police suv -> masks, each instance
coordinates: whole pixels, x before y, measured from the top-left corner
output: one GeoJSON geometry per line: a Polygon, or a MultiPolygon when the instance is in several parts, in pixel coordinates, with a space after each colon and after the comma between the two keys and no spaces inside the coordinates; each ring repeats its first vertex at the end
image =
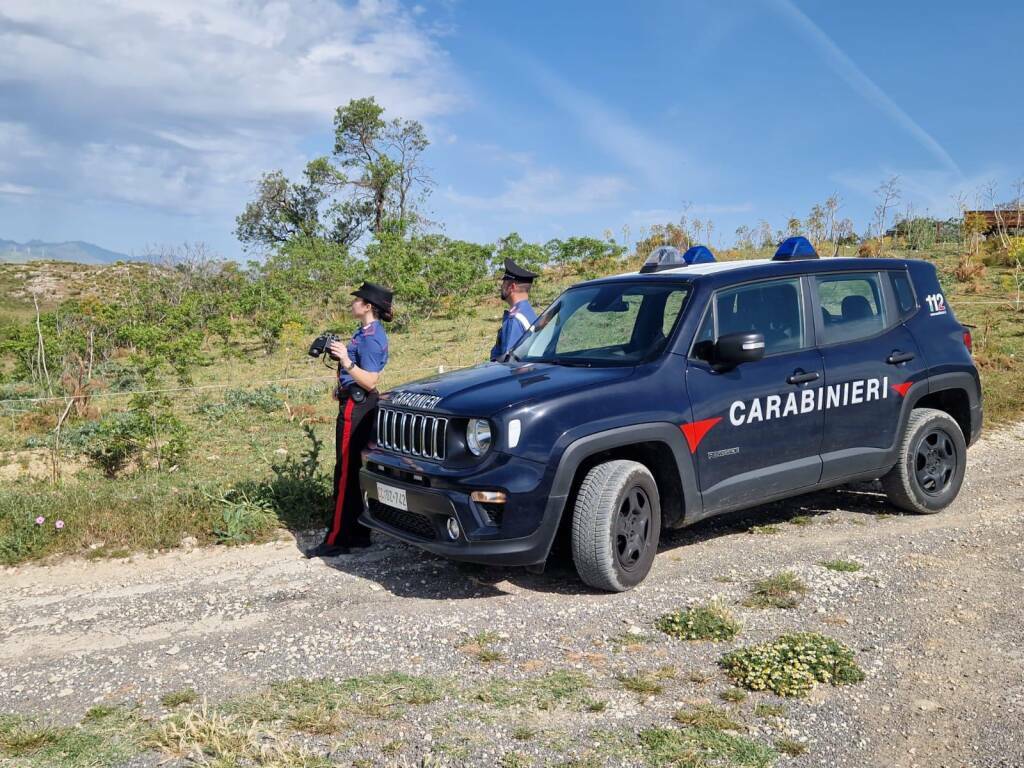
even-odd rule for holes
{"type": "Polygon", "coordinates": [[[374,439],[362,457],[363,524],[434,553],[474,563],[542,566],[560,529],[567,535],[581,580],[595,588],[621,592],[641,582],[652,565],[662,528],[682,528],[707,517],[849,482],[879,478],[891,504],[916,513],[936,513],[955,500],[964,478],[967,446],[976,440],[983,424],[979,376],[971,357],[971,336],[945,301],[934,267],[924,260],[819,258],[806,239],[790,238],[771,260],[716,262],[707,248],[657,249],[639,272],[587,281],[569,288],[548,307],[506,359],[421,380],[381,396],[374,439]]]}

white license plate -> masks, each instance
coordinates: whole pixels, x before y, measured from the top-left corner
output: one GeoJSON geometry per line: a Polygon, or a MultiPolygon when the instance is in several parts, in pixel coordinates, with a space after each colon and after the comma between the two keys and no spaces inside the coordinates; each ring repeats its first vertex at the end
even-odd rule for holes
{"type": "Polygon", "coordinates": [[[392,507],[408,512],[406,490],[386,485],[378,482],[377,485],[378,501],[383,504],[392,507]]]}

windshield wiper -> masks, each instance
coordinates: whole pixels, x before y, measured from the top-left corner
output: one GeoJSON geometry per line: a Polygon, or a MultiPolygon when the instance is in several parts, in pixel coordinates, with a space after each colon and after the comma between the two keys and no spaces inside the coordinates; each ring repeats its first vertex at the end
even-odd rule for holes
{"type": "Polygon", "coordinates": [[[570,367],[583,367],[590,368],[594,365],[591,361],[569,358],[550,358],[542,361],[545,362],[570,367]]]}

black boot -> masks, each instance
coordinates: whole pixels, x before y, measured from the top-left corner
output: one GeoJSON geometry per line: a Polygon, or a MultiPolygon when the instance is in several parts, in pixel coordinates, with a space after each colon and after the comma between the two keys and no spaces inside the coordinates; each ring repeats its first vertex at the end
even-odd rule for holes
{"type": "Polygon", "coordinates": [[[329,544],[325,541],[313,548],[306,551],[305,555],[307,559],[322,558],[330,558],[345,554],[348,554],[348,548],[329,544]]]}

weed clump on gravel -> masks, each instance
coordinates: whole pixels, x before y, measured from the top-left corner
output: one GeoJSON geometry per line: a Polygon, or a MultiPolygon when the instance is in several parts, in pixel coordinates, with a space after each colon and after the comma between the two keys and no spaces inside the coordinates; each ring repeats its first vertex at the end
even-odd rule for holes
{"type": "Polygon", "coordinates": [[[794,697],[804,696],[818,683],[841,685],[856,683],[864,680],[864,673],[857,664],[851,649],[837,641],[817,633],[807,632],[783,634],[770,642],[742,648],[724,655],[718,663],[736,683],[754,691],[770,690],[781,696],[794,697]]]}
{"type": "Polygon", "coordinates": [[[616,678],[623,688],[638,694],[653,695],[662,693],[664,689],[661,680],[676,678],[676,670],[671,667],[663,667],[652,672],[639,672],[629,675],[623,673],[617,674],[616,678]]]}
{"type": "Polygon", "coordinates": [[[638,734],[646,764],[654,766],[680,766],[684,768],[700,768],[711,765],[741,766],[745,768],[769,768],[778,754],[771,748],[745,737],[712,728],[698,727],[684,729],[655,727],[646,729],[638,734]]]}
{"type": "Polygon", "coordinates": [[[172,709],[181,705],[195,703],[199,697],[195,690],[189,688],[176,691],[170,692],[161,697],[161,704],[168,709],[172,709]]]}
{"type": "Polygon", "coordinates": [[[862,570],[863,566],[858,562],[840,559],[822,561],[818,564],[829,570],[840,572],[856,572],[862,570]]]}
{"type": "Polygon", "coordinates": [[[677,722],[687,726],[720,730],[741,731],[745,730],[743,725],[736,721],[725,709],[710,704],[697,706],[693,709],[680,709],[675,713],[674,718],[677,722]]]}
{"type": "Polygon", "coordinates": [[[807,593],[807,586],[796,576],[791,572],[785,571],[755,583],[750,594],[743,604],[748,607],[761,608],[778,608],[787,609],[796,607],[800,601],[797,595],[807,593]]]}
{"type": "Polygon", "coordinates": [[[747,692],[735,687],[731,687],[719,693],[719,697],[724,701],[735,704],[745,701],[747,697],[747,692]]]}
{"type": "Polygon", "coordinates": [[[714,604],[696,606],[664,615],[658,619],[655,625],[657,629],[673,637],[686,640],[730,641],[739,633],[741,626],[725,608],[714,604]]]}
{"type": "Polygon", "coordinates": [[[807,744],[788,738],[781,738],[775,741],[775,747],[778,751],[791,757],[796,757],[805,754],[808,750],[807,744]]]}

